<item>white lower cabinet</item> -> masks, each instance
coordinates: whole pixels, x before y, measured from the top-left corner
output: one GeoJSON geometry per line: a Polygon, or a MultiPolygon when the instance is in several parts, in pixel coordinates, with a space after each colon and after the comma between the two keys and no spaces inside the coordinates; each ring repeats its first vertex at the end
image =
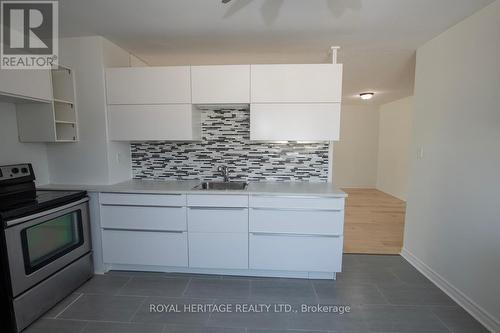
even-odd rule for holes
{"type": "Polygon", "coordinates": [[[189,206],[188,211],[189,263],[190,267],[197,268],[242,269],[248,269],[248,196],[214,195],[188,195],[187,200],[189,206]]]}
{"type": "Polygon", "coordinates": [[[343,241],[342,237],[322,236],[314,236],[279,234],[250,233],[249,244],[250,251],[249,256],[249,269],[319,272],[341,272],[342,248],[343,241]]]}
{"type": "Polygon", "coordinates": [[[188,267],[187,232],[169,232],[125,230],[112,230],[104,229],[102,234],[103,254],[103,260],[105,264],[145,265],[160,266],[188,267]]]}
{"type": "Polygon", "coordinates": [[[100,209],[102,237],[103,263],[112,269],[118,265],[127,265],[127,269],[143,269],[149,265],[153,269],[175,271],[176,266],[181,271],[228,273],[242,274],[242,270],[248,270],[248,275],[292,276],[303,277],[305,273],[331,276],[341,271],[343,238],[344,199],[331,197],[227,194],[176,194],[166,195],[101,193],[100,198],[100,209]]]}
{"type": "Polygon", "coordinates": [[[248,269],[248,233],[229,233],[219,232],[209,233],[189,232],[189,263],[190,267],[198,268],[243,269],[248,269]]]}
{"type": "Polygon", "coordinates": [[[344,198],[305,196],[274,196],[250,195],[249,202],[250,209],[249,218],[249,269],[297,271],[318,272],[340,272],[342,259],[344,207],[344,198]]]}

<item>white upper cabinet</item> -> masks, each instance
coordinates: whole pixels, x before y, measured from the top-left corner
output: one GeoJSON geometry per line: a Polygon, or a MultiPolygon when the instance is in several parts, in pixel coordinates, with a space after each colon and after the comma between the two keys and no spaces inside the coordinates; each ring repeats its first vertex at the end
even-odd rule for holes
{"type": "MultiPolygon", "coordinates": [[[[9,96],[7,97],[39,101],[52,101],[52,87],[51,85],[50,70],[17,70],[9,69],[11,70],[2,69],[0,72],[0,95],[9,96]]],[[[11,100],[15,102],[15,99],[11,100]]]]}
{"type": "Polygon", "coordinates": [[[251,103],[340,103],[342,92],[342,64],[293,64],[291,65],[251,65],[251,103]]]}
{"type": "Polygon", "coordinates": [[[340,103],[316,103],[304,104],[306,103],[288,104],[277,103],[275,104],[252,104],[250,111],[250,139],[255,140],[280,141],[278,140],[305,141],[334,141],[339,140],[340,122],[340,103]]]}
{"type": "MultiPolygon", "coordinates": [[[[30,74],[31,70],[11,70],[11,72],[18,72],[22,74],[16,74],[11,76],[14,84],[24,88],[22,100],[24,102],[16,104],[17,123],[18,127],[19,141],[24,142],[78,142],[78,121],[74,71],[70,68],[60,65],[59,67],[51,69],[50,71],[38,70],[30,74]],[[50,83],[48,89],[45,83],[50,83]],[[36,87],[32,86],[35,83],[36,87]],[[49,101],[46,100],[48,96],[49,101]]],[[[13,102],[21,101],[19,96],[13,102]]],[[[0,81],[3,82],[4,76],[2,76],[0,81]]]]}
{"type": "Polygon", "coordinates": [[[187,104],[191,103],[191,89],[190,66],[170,66],[168,67],[138,67],[116,68],[110,68],[106,70],[107,104],[187,104]]]}
{"type": "Polygon", "coordinates": [[[193,109],[191,104],[166,104],[162,105],[110,105],[108,109],[108,126],[110,139],[114,141],[144,141],[167,140],[183,141],[200,140],[201,136],[200,112],[193,109]]]}
{"type": "Polygon", "coordinates": [[[250,65],[219,65],[215,66],[191,66],[192,104],[246,104],[250,103],[250,65]]]}

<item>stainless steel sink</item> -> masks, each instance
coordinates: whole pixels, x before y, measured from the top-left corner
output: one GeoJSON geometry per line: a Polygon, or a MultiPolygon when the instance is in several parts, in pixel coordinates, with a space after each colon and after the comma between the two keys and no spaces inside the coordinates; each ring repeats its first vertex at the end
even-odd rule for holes
{"type": "Polygon", "coordinates": [[[247,183],[245,182],[219,182],[215,181],[213,182],[204,182],[199,185],[195,186],[194,189],[201,190],[243,190],[247,187],[247,183]]]}

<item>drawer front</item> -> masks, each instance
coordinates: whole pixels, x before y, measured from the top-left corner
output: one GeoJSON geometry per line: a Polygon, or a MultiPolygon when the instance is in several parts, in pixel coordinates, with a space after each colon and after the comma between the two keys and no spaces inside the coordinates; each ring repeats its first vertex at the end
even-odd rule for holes
{"type": "Polygon", "coordinates": [[[248,233],[193,233],[189,232],[189,263],[190,267],[201,268],[240,269],[248,269],[248,233]]]}
{"type": "Polygon", "coordinates": [[[109,264],[151,265],[158,266],[188,267],[187,232],[178,233],[158,232],[127,231],[115,230],[104,230],[102,235],[103,255],[104,263],[109,264]]]}
{"type": "Polygon", "coordinates": [[[249,196],[249,207],[272,208],[291,208],[295,209],[299,208],[304,209],[312,209],[335,210],[344,210],[344,198],[317,197],[307,196],[276,196],[254,195],[249,196]]]}
{"type": "Polygon", "coordinates": [[[100,193],[100,203],[106,205],[126,205],[149,206],[172,206],[181,207],[186,205],[186,196],[182,194],[136,194],[126,194],[104,193],[100,193]]]}
{"type": "Polygon", "coordinates": [[[250,269],[278,270],[295,271],[320,272],[341,272],[342,250],[343,237],[298,236],[294,236],[254,234],[252,233],[249,238],[250,245],[249,262],[250,269]]]}
{"type": "Polygon", "coordinates": [[[227,195],[207,195],[187,195],[187,202],[188,206],[201,207],[248,207],[248,195],[239,195],[235,194],[227,195]]]}
{"type": "Polygon", "coordinates": [[[343,235],[343,211],[312,210],[296,209],[288,209],[282,210],[278,209],[258,208],[250,208],[249,227],[250,232],[288,233],[301,234],[314,234],[339,235],[343,235]]]}
{"type": "Polygon", "coordinates": [[[149,230],[172,231],[187,231],[186,214],[186,207],[175,208],[171,207],[153,207],[131,206],[115,206],[107,205],[101,207],[101,226],[104,228],[116,229],[149,230]]]}
{"type": "Polygon", "coordinates": [[[188,207],[188,230],[191,232],[197,232],[218,233],[239,232],[248,233],[248,209],[246,208],[233,207],[229,208],[207,207],[188,207]]]}

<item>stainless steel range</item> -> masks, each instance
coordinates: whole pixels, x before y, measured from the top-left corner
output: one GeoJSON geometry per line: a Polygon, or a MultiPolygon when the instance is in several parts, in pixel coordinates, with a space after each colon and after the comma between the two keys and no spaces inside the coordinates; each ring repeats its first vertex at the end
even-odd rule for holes
{"type": "Polygon", "coordinates": [[[41,191],[36,189],[34,183],[35,176],[31,164],[0,166],[0,215],[1,235],[0,245],[2,270],[1,275],[0,294],[3,308],[10,311],[1,311],[0,318],[2,331],[20,332],[44,313],[90,278],[92,274],[92,269],[88,199],[85,191],[41,191]]]}

